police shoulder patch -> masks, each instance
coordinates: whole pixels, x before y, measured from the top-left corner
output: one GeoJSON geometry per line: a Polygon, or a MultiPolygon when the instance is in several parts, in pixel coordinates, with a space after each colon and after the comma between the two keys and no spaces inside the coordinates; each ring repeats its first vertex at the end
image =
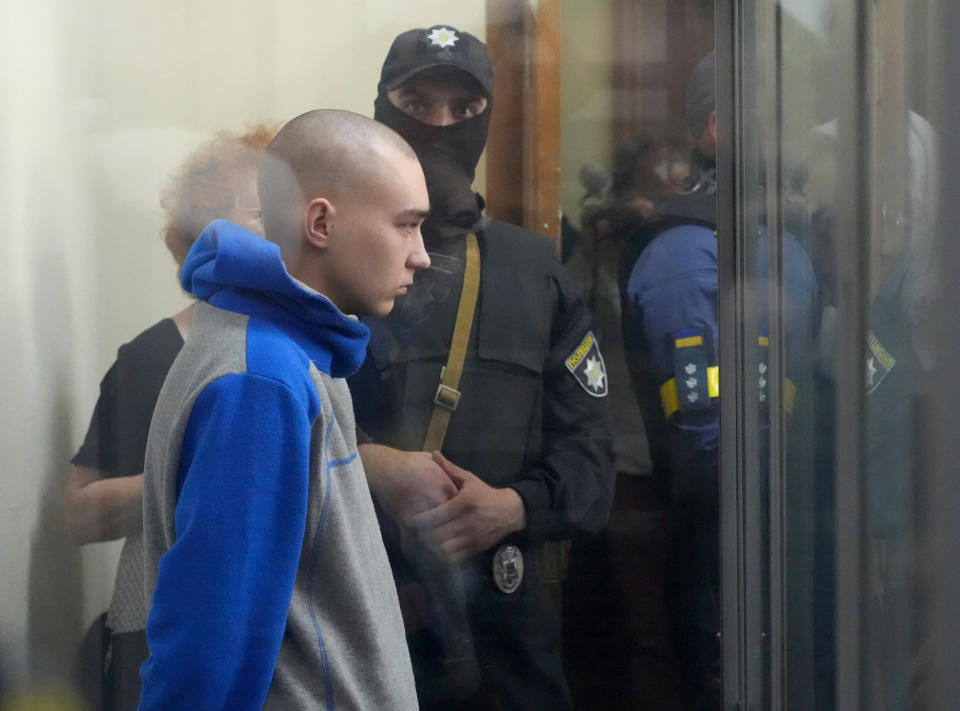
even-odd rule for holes
{"type": "Polygon", "coordinates": [[[604,361],[595,337],[592,331],[588,331],[578,346],[565,360],[566,367],[585,391],[593,397],[605,397],[608,392],[607,374],[604,361]]]}
{"type": "Polygon", "coordinates": [[[896,359],[886,350],[872,330],[870,330],[867,337],[869,350],[866,363],[866,387],[868,395],[874,392],[888,373],[892,370],[896,363],[896,359]]]}

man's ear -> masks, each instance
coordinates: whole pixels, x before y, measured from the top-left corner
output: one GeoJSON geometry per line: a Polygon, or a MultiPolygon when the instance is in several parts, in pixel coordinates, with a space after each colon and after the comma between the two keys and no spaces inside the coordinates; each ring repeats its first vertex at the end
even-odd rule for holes
{"type": "Polygon", "coordinates": [[[317,197],[309,202],[304,212],[304,235],[307,242],[313,246],[323,249],[327,246],[334,227],[334,222],[336,211],[332,203],[324,197],[317,197]]]}

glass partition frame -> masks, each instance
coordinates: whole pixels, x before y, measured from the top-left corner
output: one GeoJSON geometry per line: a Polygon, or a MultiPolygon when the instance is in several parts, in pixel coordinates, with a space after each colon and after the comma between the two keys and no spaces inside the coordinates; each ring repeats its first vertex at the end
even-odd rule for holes
{"type": "MultiPolygon", "coordinates": [[[[782,122],[783,100],[781,5],[775,0],[753,3],[717,0],[718,91],[718,190],[720,365],[724,396],[721,400],[721,507],[725,709],[788,709],[788,626],[785,567],[788,537],[784,398],[783,307],[782,122]],[[768,431],[761,432],[758,407],[756,344],[760,289],[767,289],[771,382],[768,431]],[[759,284],[754,236],[761,225],[768,231],[767,282],[759,284]],[[768,447],[767,467],[759,453],[768,447]]],[[[845,326],[837,346],[836,439],[836,573],[837,709],[862,709],[864,652],[862,644],[865,545],[863,516],[866,487],[864,428],[863,353],[869,278],[867,240],[847,239],[836,242],[840,320],[845,326]]],[[[869,150],[871,144],[868,69],[867,1],[837,3],[833,43],[839,47],[835,83],[853,90],[841,92],[838,108],[840,155],[837,179],[837,234],[869,235],[870,213],[869,150]]]]}
{"type": "Polygon", "coordinates": [[[743,60],[750,55],[756,39],[755,15],[736,0],[718,0],[716,12],[718,85],[717,90],[718,137],[717,149],[719,334],[720,376],[724,395],[721,399],[720,485],[721,489],[721,553],[724,707],[730,709],[760,707],[765,684],[762,618],[761,578],[760,503],[750,492],[756,492],[760,474],[757,454],[759,421],[757,408],[758,388],[756,378],[745,377],[757,370],[756,350],[747,346],[757,338],[748,324],[756,324],[756,301],[750,295],[756,255],[754,241],[742,239],[742,235],[757,233],[756,201],[750,201],[746,176],[755,175],[759,157],[756,144],[746,138],[753,135],[757,118],[742,95],[746,87],[755,84],[756,63],[743,60]]]}

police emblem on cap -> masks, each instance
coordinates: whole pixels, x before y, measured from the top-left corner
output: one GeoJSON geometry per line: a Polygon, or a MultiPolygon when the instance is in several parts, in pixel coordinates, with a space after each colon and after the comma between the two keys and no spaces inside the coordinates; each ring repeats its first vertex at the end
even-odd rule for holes
{"type": "Polygon", "coordinates": [[[431,45],[435,45],[444,48],[454,46],[459,39],[455,31],[444,27],[434,28],[434,29],[427,34],[427,39],[430,40],[431,45]]]}
{"type": "Polygon", "coordinates": [[[607,378],[604,361],[593,333],[589,331],[577,347],[567,358],[565,362],[566,367],[574,376],[583,389],[594,397],[603,397],[607,395],[608,389],[607,378]]]}
{"type": "Polygon", "coordinates": [[[523,557],[521,551],[514,545],[507,544],[500,547],[494,556],[492,566],[493,578],[498,588],[501,592],[509,594],[515,592],[522,582],[524,571],[523,557]]]}

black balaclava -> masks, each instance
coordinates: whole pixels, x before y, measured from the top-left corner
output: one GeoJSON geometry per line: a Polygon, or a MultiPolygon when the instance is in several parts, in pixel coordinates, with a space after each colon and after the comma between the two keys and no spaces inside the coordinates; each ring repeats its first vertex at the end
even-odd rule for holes
{"type": "Polygon", "coordinates": [[[424,171],[431,204],[431,215],[423,226],[424,237],[430,240],[434,238],[461,235],[477,225],[482,209],[482,198],[471,191],[476,168],[487,139],[492,111],[493,67],[486,46],[474,36],[449,26],[437,25],[427,28],[410,30],[396,36],[382,68],[377,98],[374,103],[374,118],[397,132],[409,143],[416,153],[424,171]],[[387,94],[423,71],[436,67],[452,67],[464,72],[465,80],[477,82],[488,98],[488,105],[481,114],[453,125],[435,126],[424,123],[406,114],[391,103],[387,94]]]}
{"type": "Polygon", "coordinates": [[[400,134],[411,146],[417,155],[424,171],[431,207],[431,215],[424,227],[425,232],[438,228],[443,235],[450,231],[461,232],[474,226],[480,216],[480,203],[472,188],[476,167],[487,140],[492,106],[492,100],[481,114],[458,123],[446,126],[436,126],[424,123],[406,114],[391,103],[382,90],[375,101],[374,118],[400,134]]]}

